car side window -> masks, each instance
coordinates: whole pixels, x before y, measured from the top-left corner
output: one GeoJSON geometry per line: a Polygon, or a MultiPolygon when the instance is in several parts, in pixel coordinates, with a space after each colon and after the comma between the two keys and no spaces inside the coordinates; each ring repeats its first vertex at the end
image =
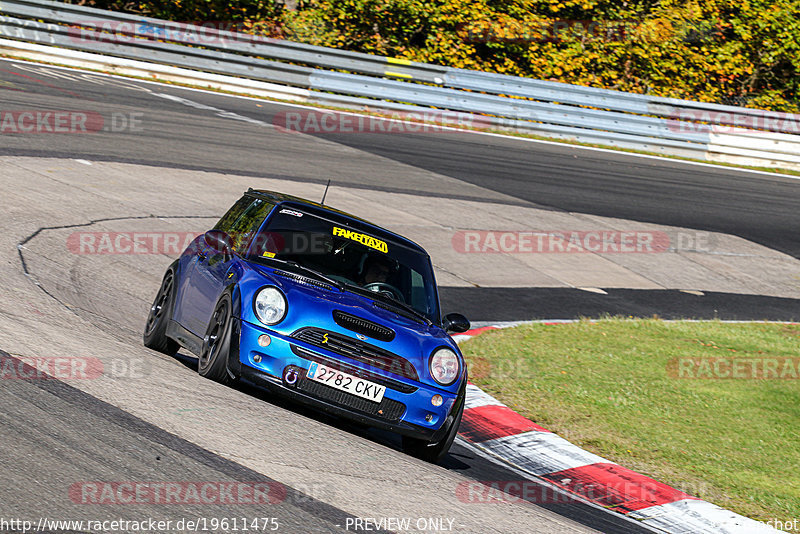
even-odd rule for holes
{"type": "Polygon", "coordinates": [[[244,195],[220,220],[213,229],[225,231],[232,239],[233,250],[240,253],[244,252],[263,221],[271,210],[274,204],[261,199],[244,195]]]}
{"type": "Polygon", "coordinates": [[[423,276],[413,269],[409,269],[411,277],[411,303],[414,308],[418,310],[426,310],[429,308],[427,304],[425,282],[423,276]]]}
{"type": "Polygon", "coordinates": [[[234,251],[240,253],[244,253],[266,217],[275,205],[262,199],[254,199],[252,203],[244,210],[237,220],[233,223],[229,232],[228,232],[231,237],[234,251]]]}
{"type": "Polygon", "coordinates": [[[236,222],[251,203],[255,200],[253,197],[244,196],[239,199],[217,223],[214,227],[214,229],[224,231],[230,235],[232,226],[236,222]]]}

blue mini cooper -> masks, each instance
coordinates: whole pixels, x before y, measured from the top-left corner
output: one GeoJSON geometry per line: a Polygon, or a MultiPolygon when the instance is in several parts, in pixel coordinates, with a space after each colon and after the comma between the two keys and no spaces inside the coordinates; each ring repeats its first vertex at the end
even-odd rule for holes
{"type": "Polygon", "coordinates": [[[249,189],[211,230],[197,238],[167,270],[147,319],[143,339],[146,347],[172,355],[182,346],[197,356],[200,375],[225,383],[241,379],[324,411],[401,434],[405,452],[435,463],[445,455],[455,438],[464,408],[467,373],[464,357],[448,334],[469,330],[469,322],[460,314],[442,316],[429,254],[412,241],[351,215],[311,201],[279,193],[249,189]]]}

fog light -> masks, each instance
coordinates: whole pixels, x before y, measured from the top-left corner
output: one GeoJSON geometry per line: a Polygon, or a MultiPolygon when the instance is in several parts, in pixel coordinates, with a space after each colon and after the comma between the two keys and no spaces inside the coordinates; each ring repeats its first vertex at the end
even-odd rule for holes
{"type": "Polygon", "coordinates": [[[271,341],[271,339],[269,335],[264,334],[259,336],[258,340],[258,344],[262,347],[266,347],[270,345],[271,341]]]}
{"type": "Polygon", "coordinates": [[[437,407],[442,405],[443,401],[443,399],[441,395],[436,394],[431,398],[431,402],[434,407],[437,407]]]}
{"type": "Polygon", "coordinates": [[[426,422],[430,423],[433,419],[433,415],[431,414],[427,414],[425,417],[426,422]]]}
{"type": "Polygon", "coordinates": [[[260,363],[262,359],[261,355],[257,354],[253,356],[253,359],[255,363],[260,363]]]}

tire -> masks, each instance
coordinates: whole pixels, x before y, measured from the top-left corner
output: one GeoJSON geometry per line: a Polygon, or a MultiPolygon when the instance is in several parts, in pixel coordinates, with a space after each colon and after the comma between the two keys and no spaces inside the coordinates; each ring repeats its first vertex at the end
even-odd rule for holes
{"type": "Polygon", "coordinates": [[[172,264],[165,274],[160,288],[151,307],[145,326],[143,336],[143,342],[146,347],[173,356],[179,349],[178,342],[166,336],[166,329],[171,318],[175,295],[175,264],[172,264]]]}
{"type": "Polygon", "coordinates": [[[463,413],[465,402],[465,392],[457,399],[456,416],[450,426],[444,438],[436,444],[432,444],[424,440],[405,436],[402,437],[402,447],[404,452],[419,459],[436,464],[447,454],[458,432],[463,413]]]}
{"type": "Polygon", "coordinates": [[[227,370],[227,362],[230,352],[235,327],[230,296],[226,294],[221,297],[216,306],[204,338],[203,346],[198,363],[198,373],[202,376],[224,384],[229,384],[233,381],[227,370]]]}

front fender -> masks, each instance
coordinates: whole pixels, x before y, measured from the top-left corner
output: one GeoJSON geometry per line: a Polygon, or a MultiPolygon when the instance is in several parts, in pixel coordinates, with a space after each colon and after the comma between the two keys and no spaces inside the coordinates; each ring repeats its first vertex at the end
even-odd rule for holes
{"type": "Polygon", "coordinates": [[[236,282],[231,282],[223,291],[220,298],[226,294],[230,295],[232,307],[232,328],[230,344],[230,348],[228,353],[227,370],[235,379],[241,376],[242,366],[239,355],[240,353],[240,347],[242,307],[241,290],[236,282]]]}

